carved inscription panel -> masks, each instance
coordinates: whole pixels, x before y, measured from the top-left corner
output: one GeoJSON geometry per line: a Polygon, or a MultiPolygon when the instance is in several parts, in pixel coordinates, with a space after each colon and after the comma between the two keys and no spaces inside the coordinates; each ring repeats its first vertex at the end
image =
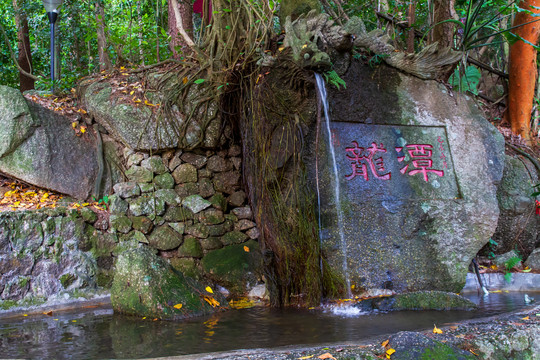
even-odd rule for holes
{"type": "Polygon", "coordinates": [[[351,200],[379,199],[383,200],[402,199],[455,199],[460,197],[459,191],[445,128],[440,127],[385,125],[374,125],[340,122],[333,122],[331,126],[340,184],[351,200]]]}

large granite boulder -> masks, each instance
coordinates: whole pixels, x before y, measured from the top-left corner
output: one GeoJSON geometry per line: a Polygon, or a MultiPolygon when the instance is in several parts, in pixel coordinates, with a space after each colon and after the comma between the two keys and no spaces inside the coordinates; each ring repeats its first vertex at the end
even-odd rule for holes
{"type": "MultiPolygon", "coordinates": [[[[129,148],[138,151],[154,152],[167,149],[178,148],[193,148],[197,146],[205,148],[214,148],[219,145],[223,135],[220,117],[216,116],[218,107],[216,101],[211,101],[198,108],[198,100],[205,98],[204,85],[199,86],[195,83],[180,105],[173,105],[169,112],[156,110],[165,102],[164,97],[176,86],[174,80],[170,78],[166,85],[160,83],[162,75],[155,73],[147,76],[146,80],[149,90],[144,94],[149,99],[137,99],[133,100],[134,96],[124,95],[117,89],[117,85],[106,80],[96,81],[92,79],[82,82],[79,87],[79,93],[89,112],[94,116],[95,120],[107,130],[113,138],[129,148]],[[188,121],[186,114],[192,114],[188,121]]],[[[127,79],[128,86],[137,86],[139,79],[127,79]]]]}
{"type": "MultiPolygon", "coordinates": [[[[331,140],[336,158],[336,167],[334,171],[326,124],[321,126],[318,162],[321,199],[321,236],[323,255],[332,267],[344,278],[349,277],[354,289],[383,288],[399,291],[437,290],[458,292],[463,287],[470,262],[495,231],[499,214],[496,191],[502,176],[504,161],[504,139],[467,97],[449,94],[445,87],[433,81],[423,81],[385,66],[373,68],[354,61],[344,76],[348,88],[329,92],[331,140]]],[[[312,172],[311,179],[317,179],[314,173],[317,149],[314,144],[310,150],[312,157],[309,167],[312,172]]],[[[311,143],[316,144],[314,130],[311,143]]]]}
{"type": "Polygon", "coordinates": [[[534,250],[538,243],[538,227],[540,224],[540,217],[536,215],[536,208],[535,199],[530,195],[536,190],[532,187],[538,183],[538,174],[533,164],[527,159],[522,156],[511,156],[507,155],[505,158],[505,164],[503,178],[497,191],[497,195],[499,206],[501,212],[497,228],[495,233],[492,237],[495,243],[491,242],[485,247],[484,252],[489,253],[502,254],[510,251],[516,249],[524,259],[534,250]]]}
{"type": "Polygon", "coordinates": [[[157,256],[152,249],[144,246],[133,250],[122,253],[117,260],[111,294],[111,302],[115,311],[129,315],[146,316],[163,319],[181,319],[196,316],[209,314],[228,308],[228,303],[220,293],[211,293],[203,286],[174,269],[166,260],[157,256]]]}
{"type": "Polygon", "coordinates": [[[63,193],[79,199],[84,199],[91,195],[98,172],[96,138],[92,132],[86,132],[82,137],[77,137],[68,119],[25,99],[19,91],[0,85],[0,153],[0,172],[34,185],[63,193]]]}

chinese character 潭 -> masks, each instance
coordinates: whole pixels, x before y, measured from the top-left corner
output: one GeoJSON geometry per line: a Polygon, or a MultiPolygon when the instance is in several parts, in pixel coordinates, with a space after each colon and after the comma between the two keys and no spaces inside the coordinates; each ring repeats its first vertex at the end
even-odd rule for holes
{"type": "Polygon", "coordinates": [[[375,178],[383,180],[391,180],[391,172],[384,173],[385,169],[382,157],[374,157],[379,153],[386,153],[386,149],[384,148],[382,143],[378,146],[374,141],[369,148],[360,147],[356,141],[352,141],[353,147],[346,148],[347,156],[351,163],[352,173],[344,177],[348,180],[351,180],[357,176],[362,176],[367,182],[369,179],[369,175],[368,168],[375,178]]]}
{"type": "MultiPolygon", "coordinates": [[[[445,175],[443,170],[437,170],[432,168],[433,164],[432,156],[432,152],[433,146],[426,144],[412,144],[406,146],[406,150],[407,150],[412,160],[413,169],[409,169],[409,168],[410,164],[406,164],[400,171],[403,175],[409,170],[408,175],[412,176],[419,173],[423,174],[424,180],[429,183],[428,173],[432,173],[437,175],[441,177],[445,175]]],[[[405,159],[405,155],[397,158],[400,163],[405,159]]],[[[399,153],[403,148],[399,147],[396,147],[396,151],[399,153]]]]}

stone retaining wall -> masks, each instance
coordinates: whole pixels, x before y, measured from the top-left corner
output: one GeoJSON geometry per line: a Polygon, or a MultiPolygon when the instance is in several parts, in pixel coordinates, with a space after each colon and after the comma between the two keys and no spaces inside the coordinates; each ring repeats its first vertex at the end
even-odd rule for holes
{"type": "Polygon", "coordinates": [[[157,250],[159,255],[168,259],[173,266],[187,275],[196,278],[209,277],[221,285],[239,292],[245,291],[247,285],[254,286],[257,281],[252,264],[246,263],[245,253],[258,248],[259,231],[253,221],[253,215],[241,185],[241,148],[235,145],[227,149],[215,152],[202,150],[191,152],[179,150],[166,152],[160,156],[126,151],[124,155],[128,168],[126,175],[128,181],[114,185],[114,194],[109,197],[110,205],[109,233],[116,234],[121,241],[144,243],[157,250]],[[223,268],[225,262],[229,268],[223,268]]]}
{"type": "Polygon", "coordinates": [[[245,294],[260,281],[260,258],[258,254],[259,231],[253,221],[253,215],[241,185],[241,149],[236,145],[222,151],[169,151],[159,155],[151,155],[125,150],[123,155],[126,164],[125,181],[114,185],[114,193],[105,198],[109,211],[93,211],[91,207],[74,207],[70,204],[56,208],[31,211],[7,212],[0,214],[0,306],[6,308],[17,302],[38,303],[55,296],[71,297],[100,288],[109,288],[112,282],[115,259],[122,251],[147,245],[170,262],[173,267],[194,278],[211,280],[235,295],[245,294]]]}

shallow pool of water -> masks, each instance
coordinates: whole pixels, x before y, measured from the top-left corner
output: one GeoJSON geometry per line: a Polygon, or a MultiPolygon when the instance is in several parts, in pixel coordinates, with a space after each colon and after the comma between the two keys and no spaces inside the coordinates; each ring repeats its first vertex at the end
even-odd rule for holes
{"type": "MultiPolygon", "coordinates": [[[[311,310],[255,308],[231,311],[183,322],[157,321],[116,315],[108,308],[85,309],[81,311],[58,313],[53,316],[39,315],[6,319],[0,319],[0,358],[74,359],[134,358],[171,356],[240,349],[273,347],[291,345],[326,344],[358,341],[371,337],[406,330],[422,330],[467,319],[494,315],[526,307],[523,293],[497,293],[486,296],[472,294],[466,295],[480,306],[480,311],[450,311],[446,312],[430,311],[417,312],[413,311],[363,314],[354,316],[336,316],[329,311],[311,310]]],[[[528,293],[539,301],[540,293],[528,293]]]]}

